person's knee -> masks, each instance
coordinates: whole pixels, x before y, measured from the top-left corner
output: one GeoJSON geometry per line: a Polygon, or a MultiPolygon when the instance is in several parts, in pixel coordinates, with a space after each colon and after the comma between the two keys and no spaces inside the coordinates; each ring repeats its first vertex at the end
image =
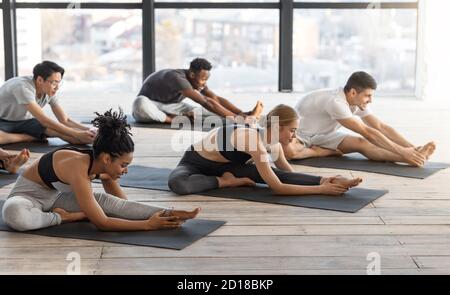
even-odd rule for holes
{"type": "Polygon", "coordinates": [[[132,105],[132,110],[133,112],[138,111],[142,109],[145,102],[143,97],[137,97],[134,101],[132,105]]]}
{"type": "Polygon", "coordinates": [[[191,194],[192,192],[191,186],[189,183],[189,179],[188,175],[182,174],[173,174],[169,176],[168,184],[169,188],[175,193],[180,195],[184,195],[191,194]]]}
{"type": "Polygon", "coordinates": [[[361,153],[367,151],[367,150],[370,146],[370,142],[368,142],[365,138],[361,137],[355,137],[351,136],[353,137],[348,137],[344,139],[338,147],[339,150],[343,150],[349,152],[357,152],[361,153]]]}
{"type": "Polygon", "coordinates": [[[139,123],[162,122],[166,121],[166,114],[162,111],[152,102],[148,98],[144,97],[138,97],[134,102],[132,108],[132,115],[135,120],[139,123]]]}
{"type": "Polygon", "coordinates": [[[367,139],[360,137],[356,137],[355,140],[355,146],[359,152],[366,152],[370,149],[372,145],[367,139]]]}
{"type": "Polygon", "coordinates": [[[35,225],[31,216],[30,211],[33,205],[29,201],[23,200],[7,200],[4,205],[2,213],[4,222],[10,227],[17,231],[25,231],[35,229],[35,225]]]}

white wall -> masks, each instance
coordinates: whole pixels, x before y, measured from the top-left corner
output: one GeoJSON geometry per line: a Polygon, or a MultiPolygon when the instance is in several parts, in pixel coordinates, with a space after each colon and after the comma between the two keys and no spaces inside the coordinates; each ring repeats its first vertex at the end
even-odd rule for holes
{"type": "Polygon", "coordinates": [[[449,91],[450,85],[450,1],[446,0],[419,0],[419,26],[418,71],[418,91],[417,95],[427,101],[438,102],[446,106],[450,107],[450,95],[449,91]]]}

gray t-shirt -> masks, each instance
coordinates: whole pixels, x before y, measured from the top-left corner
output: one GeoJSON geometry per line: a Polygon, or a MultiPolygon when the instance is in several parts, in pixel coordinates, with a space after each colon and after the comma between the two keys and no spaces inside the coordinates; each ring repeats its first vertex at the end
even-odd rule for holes
{"type": "Polygon", "coordinates": [[[36,98],[36,90],[33,78],[32,76],[25,76],[21,77],[15,77],[8,80],[0,87],[0,119],[11,121],[18,121],[31,119],[33,118],[32,114],[28,112],[25,105],[34,102],[43,107],[47,104],[54,105],[58,104],[58,100],[56,96],[50,97],[47,95],[40,99],[36,98]]]}
{"type": "Polygon", "coordinates": [[[191,89],[193,88],[186,76],[188,70],[182,69],[165,69],[156,72],[147,77],[144,82],[138,95],[142,95],[152,100],[167,104],[174,103],[180,103],[185,97],[181,94],[182,90],[187,89],[191,89]]]}

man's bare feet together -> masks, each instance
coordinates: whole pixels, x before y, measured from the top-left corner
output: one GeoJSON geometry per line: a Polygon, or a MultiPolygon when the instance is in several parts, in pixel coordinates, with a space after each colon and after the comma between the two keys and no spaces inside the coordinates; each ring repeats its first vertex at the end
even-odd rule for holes
{"type": "Polygon", "coordinates": [[[257,119],[259,119],[263,110],[264,107],[262,102],[261,101],[257,101],[256,105],[250,113],[249,116],[252,116],[256,118],[257,119]]]}
{"type": "Polygon", "coordinates": [[[425,145],[419,148],[418,151],[420,153],[428,160],[429,158],[434,152],[436,148],[436,144],[434,142],[430,142],[425,145]]]}

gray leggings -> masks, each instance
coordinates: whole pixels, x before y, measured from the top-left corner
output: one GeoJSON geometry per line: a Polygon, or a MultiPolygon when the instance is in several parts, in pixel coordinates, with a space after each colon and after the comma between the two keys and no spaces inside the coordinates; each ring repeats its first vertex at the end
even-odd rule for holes
{"type": "MultiPolygon", "coordinates": [[[[75,196],[73,192],[65,192],[61,193],[55,190],[51,190],[29,180],[20,175],[17,181],[3,207],[2,211],[4,222],[12,228],[18,231],[34,230],[60,224],[61,220],[60,215],[51,211],[55,208],[60,208],[70,212],[81,212],[75,196]]],[[[107,216],[131,220],[146,220],[156,212],[165,209],[158,207],[148,205],[141,203],[125,200],[105,193],[94,193],[94,197],[107,216]]]]}
{"type": "MultiPolygon", "coordinates": [[[[254,164],[221,163],[208,160],[199,155],[196,151],[187,150],[177,167],[171,173],[168,182],[169,188],[174,192],[181,195],[199,193],[218,188],[218,183],[217,176],[221,176],[226,172],[231,172],[234,176],[239,178],[243,177],[247,177],[258,183],[264,184],[265,183],[254,164]]],[[[301,185],[320,185],[321,177],[294,172],[288,172],[273,167],[272,169],[282,183],[301,185]]]]}

